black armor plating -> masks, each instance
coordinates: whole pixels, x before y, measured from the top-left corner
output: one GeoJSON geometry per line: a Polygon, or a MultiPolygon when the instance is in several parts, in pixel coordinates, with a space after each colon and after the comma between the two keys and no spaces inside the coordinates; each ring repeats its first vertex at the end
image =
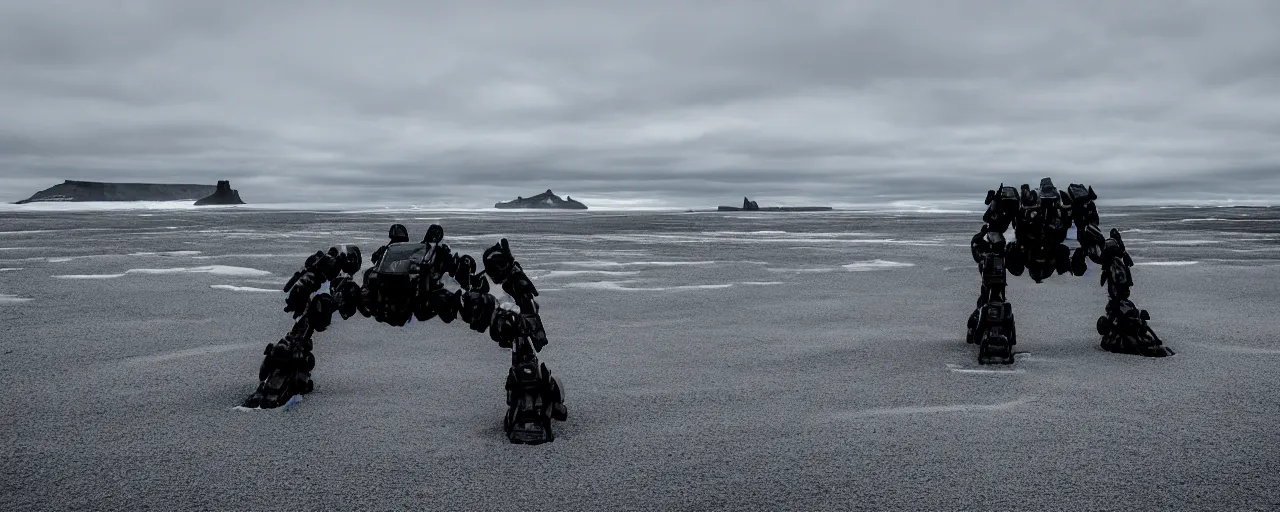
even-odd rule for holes
{"type": "Polygon", "coordinates": [[[276,408],[295,396],[311,392],[314,386],[310,375],[316,364],[312,352],[312,335],[328,328],[336,311],[345,320],[357,313],[388,325],[403,326],[413,318],[423,322],[435,317],[448,324],[459,318],[477,333],[488,331],[491,339],[501,347],[512,350],[512,364],[506,382],[508,412],[503,423],[511,443],[537,444],[555,440],[550,421],[564,421],[568,418],[562,388],[536,355],[548,343],[535,298],[539,293],[512,254],[506,238],[485,251],[483,256],[484,270],[477,273],[476,260],[469,255],[454,254],[444,240],[443,228],[432,224],[421,242],[411,244],[406,227],[397,223],[388,230],[389,242],[370,256],[372,266],[362,274],[362,284],[357,284],[355,275],[363,264],[359,248],[348,244],[311,255],[283,288],[287,295],[284,311],[291,312],[296,320],[291,332],[276,343],[267,345],[259,373],[259,388],[242,403],[245,408],[276,408]],[[490,290],[490,279],[515,300],[518,311],[501,308],[490,290]],[[444,285],[446,275],[457,285],[455,290],[444,285]]]}
{"type": "Polygon", "coordinates": [[[1134,266],[1118,230],[1112,229],[1107,237],[1102,236],[1093,188],[1071,183],[1065,192],[1056,188],[1050,178],[1044,178],[1037,189],[1025,184],[1018,189],[1001,184],[998,189],[988,191],[983,226],[971,241],[971,251],[983,279],[976,309],[968,320],[967,341],[979,345],[979,363],[1012,363],[1016,334],[1012,307],[1005,296],[1006,270],[1017,277],[1026,271],[1037,284],[1055,274],[1085,275],[1089,260],[1100,266],[1101,284],[1106,287],[1110,298],[1103,316],[1097,320],[1097,330],[1102,336],[1101,346],[1108,351],[1159,357],[1173,354],[1148,325],[1149,313],[1136,307],[1129,299],[1133,281],[1130,267],[1134,266]],[[1076,227],[1078,246],[1073,254],[1065,242],[1072,224],[1076,227]],[[1016,241],[1007,244],[1003,235],[1012,226],[1016,241]]]}

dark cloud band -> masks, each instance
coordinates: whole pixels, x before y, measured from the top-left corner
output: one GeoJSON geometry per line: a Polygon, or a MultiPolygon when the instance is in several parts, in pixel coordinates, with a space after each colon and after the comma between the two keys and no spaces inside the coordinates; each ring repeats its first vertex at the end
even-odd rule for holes
{"type": "Polygon", "coordinates": [[[1280,32],[1270,25],[1280,17],[1280,3],[1258,0],[1186,2],[1141,1],[803,2],[585,2],[383,3],[337,6],[320,2],[130,2],[127,7],[66,1],[0,3],[0,200],[12,201],[64,179],[183,182],[230,179],[258,202],[319,201],[418,203],[487,206],[499,199],[542,190],[671,206],[710,205],[749,195],[854,203],[891,198],[979,198],[998,183],[1033,183],[1042,176],[1094,184],[1105,198],[1185,199],[1280,195],[1280,32]]]}

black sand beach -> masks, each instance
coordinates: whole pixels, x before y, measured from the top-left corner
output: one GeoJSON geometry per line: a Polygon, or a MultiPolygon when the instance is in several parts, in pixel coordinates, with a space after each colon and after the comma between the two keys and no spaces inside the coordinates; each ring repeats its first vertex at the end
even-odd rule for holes
{"type": "Polygon", "coordinates": [[[1055,276],[1042,284],[1010,278],[1021,352],[1013,367],[979,367],[963,332],[980,283],[967,242],[981,224],[980,213],[825,212],[812,214],[565,212],[274,212],[239,208],[204,211],[0,212],[0,509],[477,510],[1274,510],[1280,507],[1280,322],[1275,322],[1280,256],[1280,210],[1243,208],[1104,209],[1103,228],[1120,227],[1137,264],[1133,298],[1177,356],[1154,360],[1103,352],[1093,325],[1107,299],[1094,268],[1086,277],[1055,276]],[[504,236],[542,291],[542,313],[551,342],[540,356],[565,386],[570,415],[554,443],[535,447],[508,444],[501,431],[507,352],[458,322],[389,327],[358,316],[316,336],[316,391],[291,410],[241,411],[232,408],[253,390],[263,346],[281,337],[291,325],[279,288],[311,251],[354,242],[371,253],[393,221],[406,224],[417,239],[431,223],[441,223],[453,248],[475,255],[504,236]]]}

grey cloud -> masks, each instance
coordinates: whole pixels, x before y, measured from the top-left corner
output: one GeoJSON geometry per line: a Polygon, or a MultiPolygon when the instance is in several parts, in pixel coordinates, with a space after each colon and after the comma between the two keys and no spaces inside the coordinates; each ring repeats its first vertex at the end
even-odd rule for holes
{"type": "Polygon", "coordinates": [[[1280,196],[1280,36],[1273,26],[1280,4],[1264,0],[1181,2],[918,1],[878,2],[807,1],[489,2],[202,2],[190,1],[107,3],[57,1],[0,3],[0,200],[12,201],[64,179],[183,182],[231,179],[251,202],[324,201],[487,206],[501,199],[551,188],[562,194],[624,201],[661,198],[673,206],[714,205],[747,195],[845,203],[887,200],[980,198],[998,183],[1034,183],[1042,176],[1093,184],[1104,197],[1122,199],[1280,196]]]}

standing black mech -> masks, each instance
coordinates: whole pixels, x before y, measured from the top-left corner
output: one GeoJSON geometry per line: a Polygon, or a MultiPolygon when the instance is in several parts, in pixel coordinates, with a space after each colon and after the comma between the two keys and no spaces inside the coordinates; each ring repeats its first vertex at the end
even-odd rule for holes
{"type": "Polygon", "coordinates": [[[283,288],[287,295],[284,311],[292,313],[296,321],[290,333],[276,343],[267,345],[259,373],[260,386],[242,405],[251,408],[277,408],[293,397],[310,392],[314,386],[309,374],[316,364],[311,351],[313,334],[327,329],[336,311],[345,320],[358,313],[382,323],[403,327],[413,317],[422,322],[438,316],[445,324],[459,318],[477,332],[488,330],[491,339],[512,352],[512,365],[506,378],[507,413],[503,425],[511,442],[533,444],[554,441],[551,420],[564,421],[568,417],[560,385],[536,356],[548,342],[538,311],[537,290],[512,255],[506,238],[483,252],[483,270],[478,273],[472,256],[455,254],[442,241],[444,233],[439,225],[431,225],[421,243],[410,243],[406,227],[396,224],[389,229],[390,242],[371,255],[373,266],[364,272],[362,284],[357,284],[354,275],[362,265],[360,248],[346,244],[312,255],[283,288]],[[490,292],[489,279],[514,299],[519,311],[502,308],[490,292]],[[447,274],[457,285],[451,289],[442,280],[447,274]]]}
{"type": "Polygon", "coordinates": [[[971,241],[972,254],[982,276],[982,286],[976,309],[968,321],[967,342],[979,344],[980,364],[1013,362],[1013,347],[1017,340],[1012,307],[1005,295],[1006,269],[1018,277],[1026,270],[1038,284],[1052,275],[1070,272],[1081,277],[1087,270],[1086,258],[1101,266],[1101,284],[1106,286],[1110,297],[1103,316],[1097,320],[1097,330],[1102,336],[1101,346],[1108,351],[1156,357],[1172,355],[1147,323],[1150,318],[1146,310],[1140,310],[1129,300],[1132,277],[1129,269],[1133,264],[1118,230],[1112,228],[1108,238],[1104,238],[1099,227],[1099,216],[1094,201],[1097,197],[1092,188],[1072,183],[1065,192],[1060,192],[1049,178],[1043,178],[1038,190],[1022,184],[1021,191],[1004,185],[987,193],[984,225],[971,241]],[[1074,252],[1064,243],[1074,221],[1080,246],[1074,252]],[[1014,226],[1016,241],[1006,244],[1003,233],[1014,226]]]}

